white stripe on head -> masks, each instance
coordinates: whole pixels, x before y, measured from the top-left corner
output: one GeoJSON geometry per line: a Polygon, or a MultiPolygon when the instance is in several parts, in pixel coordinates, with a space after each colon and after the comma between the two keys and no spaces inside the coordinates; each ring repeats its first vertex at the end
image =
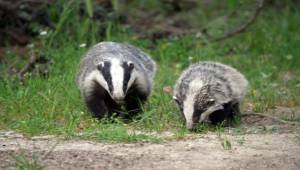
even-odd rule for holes
{"type": "Polygon", "coordinates": [[[116,59],[112,59],[111,62],[111,68],[110,73],[111,73],[113,89],[113,93],[111,94],[113,99],[119,100],[123,100],[125,97],[125,95],[123,89],[124,73],[124,69],[120,60],[116,59]]]}
{"type": "Polygon", "coordinates": [[[85,92],[90,93],[92,89],[93,83],[94,79],[95,80],[107,91],[109,91],[108,85],[103,76],[98,70],[94,70],[96,71],[93,71],[88,75],[84,81],[84,87],[85,87],[84,89],[89,90],[85,92]]]}
{"type": "Polygon", "coordinates": [[[192,129],[194,125],[195,122],[193,122],[194,106],[195,101],[194,100],[196,95],[203,86],[203,82],[199,79],[196,79],[189,83],[189,89],[186,95],[186,98],[183,104],[183,111],[186,121],[186,125],[188,129],[192,129]]]}

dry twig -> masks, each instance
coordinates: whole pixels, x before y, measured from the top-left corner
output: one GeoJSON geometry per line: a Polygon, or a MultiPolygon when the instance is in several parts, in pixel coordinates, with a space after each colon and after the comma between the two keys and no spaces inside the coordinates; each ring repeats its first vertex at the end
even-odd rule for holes
{"type": "Polygon", "coordinates": [[[21,80],[24,80],[24,75],[28,72],[30,72],[33,68],[34,70],[35,65],[37,62],[37,58],[35,54],[33,53],[32,53],[28,62],[19,72],[18,74],[21,80]]]}
{"type": "MultiPolygon", "coordinates": [[[[259,15],[264,5],[264,0],[257,0],[257,6],[255,11],[253,15],[247,22],[233,30],[226,32],[223,36],[219,37],[209,37],[209,41],[211,42],[215,42],[222,41],[224,40],[232,37],[243,32],[245,32],[248,27],[253,24],[259,15]]],[[[207,35],[206,33],[205,35],[207,35]]]]}
{"type": "Polygon", "coordinates": [[[240,115],[244,117],[249,116],[257,116],[269,118],[281,123],[285,124],[294,125],[300,126],[300,124],[297,122],[288,121],[272,116],[260,113],[250,112],[246,112],[248,113],[244,113],[240,115]]]}

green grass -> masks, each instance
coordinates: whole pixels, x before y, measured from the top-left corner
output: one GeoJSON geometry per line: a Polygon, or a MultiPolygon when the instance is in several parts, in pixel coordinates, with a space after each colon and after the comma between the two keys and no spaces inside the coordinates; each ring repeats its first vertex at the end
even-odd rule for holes
{"type": "Polygon", "coordinates": [[[296,138],[300,143],[300,134],[296,134],[296,138]]]}
{"type": "Polygon", "coordinates": [[[12,156],[15,161],[15,169],[20,170],[40,170],[44,168],[40,165],[39,164],[37,160],[37,157],[34,156],[31,158],[28,157],[23,153],[20,154],[15,156],[12,156]]]}
{"type": "MultiPolygon", "coordinates": [[[[0,130],[13,130],[30,135],[49,134],[56,134],[68,137],[76,137],[103,141],[124,142],[134,142],[141,141],[158,142],[158,138],[146,135],[128,133],[128,129],[160,132],[169,130],[175,132],[177,140],[182,138],[187,132],[180,114],[171,99],[171,95],[163,91],[164,86],[173,86],[182,71],[191,63],[206,60],[219,61],[233,66],[245,74],[251,84],[245,100],[244,109],[252,109],[258,112],[263,112],[276,106],[284,106],[288,107],[299,106],[300,96],[300,46],[300,11],[291,7],[286,7],[279,12],[274,9],[265,9],[262,15],[248,32],[237,36],[222,43],[203,45],[203,39],[191,35],[176,39],[160,39],[154,46],[149,40],[138,38],[129,30],[114,22],[107,23],[104,37],[98,36],[98,31],[104,26],[87,18],[76,16],[76,8],[65,7],[61,13],[55,8],[50,8],[52,20],[56,21],[57,27],[54,31],[48,30],[48,35],[37,37],[33,50],[43,54],[52,61],[49,76],[45,78],[36,75],[28,76],[23,85],[17,78],[7,74],[8,65],[0,65],[0,130]],[[87,110],[83,102],[74,80],[80,59],[88,49],[79,47],[80,44],[85,43],[90,47],[97,42],[107,40],[123,42],[128,42],[141,48],[151,54],[158,64],[158,70],[152,95],[144,106],[144,112],[139,119],[127,124],[120,122],[106,123],[95,121],[87,110]],[[42,43],[42,49],[37,45],[42,43]]],[[[20,68],[26,62],[18,60],[13,54],[9,54],[9,62],[20,68]]],[[[209,128],[204,126],[199,128],[199,133],[206,133],[209,128]]],[[[41,26],[36,29],[45,30],[41,26]]]]}

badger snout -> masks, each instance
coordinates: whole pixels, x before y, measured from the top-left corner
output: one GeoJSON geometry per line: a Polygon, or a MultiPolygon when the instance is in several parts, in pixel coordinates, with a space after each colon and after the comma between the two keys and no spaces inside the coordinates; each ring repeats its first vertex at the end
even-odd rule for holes
{"type": "Polygon", "coordinates": [[[120,104],[124,103],[125,97],[125,95],[120,93],[114,93],[113,95],[112,93],[112,98],[116,103],[120,104]]]}
{"type": "Polygon", "coordinates": [[[187,122],[186,124],[186,128],[189,130],[193,130],[196,124],[197,123],[191,122],[187,122]]]}
{"type": "Polygon", "coordinates": [[[208,117],[203,117],[201,113],[201,116],[193,116],[193,120],[188,122],[186,122],[186,128],[189,130],[194,130],[195,128],[198,124],[207,123],[211,123],[211,122],[208,117]]]}

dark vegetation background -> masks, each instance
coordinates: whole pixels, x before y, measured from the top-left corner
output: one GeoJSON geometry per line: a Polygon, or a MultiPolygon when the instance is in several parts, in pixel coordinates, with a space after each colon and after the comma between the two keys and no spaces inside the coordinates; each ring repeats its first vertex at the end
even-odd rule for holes
{"type": "MultiPolygon", "coordinates": [[[[136,135],[129,135],[128,130],[137,129],[161,131],[168,130],[175,130],[179,137],[186,133],[181,117],[171,100],[172,87],[182,70],[191,63],[203,60],[211,60],[227,63],[237,68],[249,79],[250,87],[243,109],[258,112],[264,112],[277,107],[289,108],[299,106],[300,88],[300,47],[300,0],[230,0],[226,1],[208,0],[49,0],[0,0],[0,129],[11,129],[31,135],[38,134],[60,134],[73,137],[80,133],[84,137],[95,137],[100,140],[119,141],[154,140],[150,136],[136,135]],[[99,122],[91,118],[82,101],[78,90],[75,85],[74,79],[81,56],[93,45],[104,40],[127,42],[137,46],[150,53],[158,63],[159,68],[152,96],[145,106],[142,118],[127,124],[121,121],[111,122],[99,122]]],[[[201,127],[202,131],[206,131],[208,127],[201,127]]]]}

